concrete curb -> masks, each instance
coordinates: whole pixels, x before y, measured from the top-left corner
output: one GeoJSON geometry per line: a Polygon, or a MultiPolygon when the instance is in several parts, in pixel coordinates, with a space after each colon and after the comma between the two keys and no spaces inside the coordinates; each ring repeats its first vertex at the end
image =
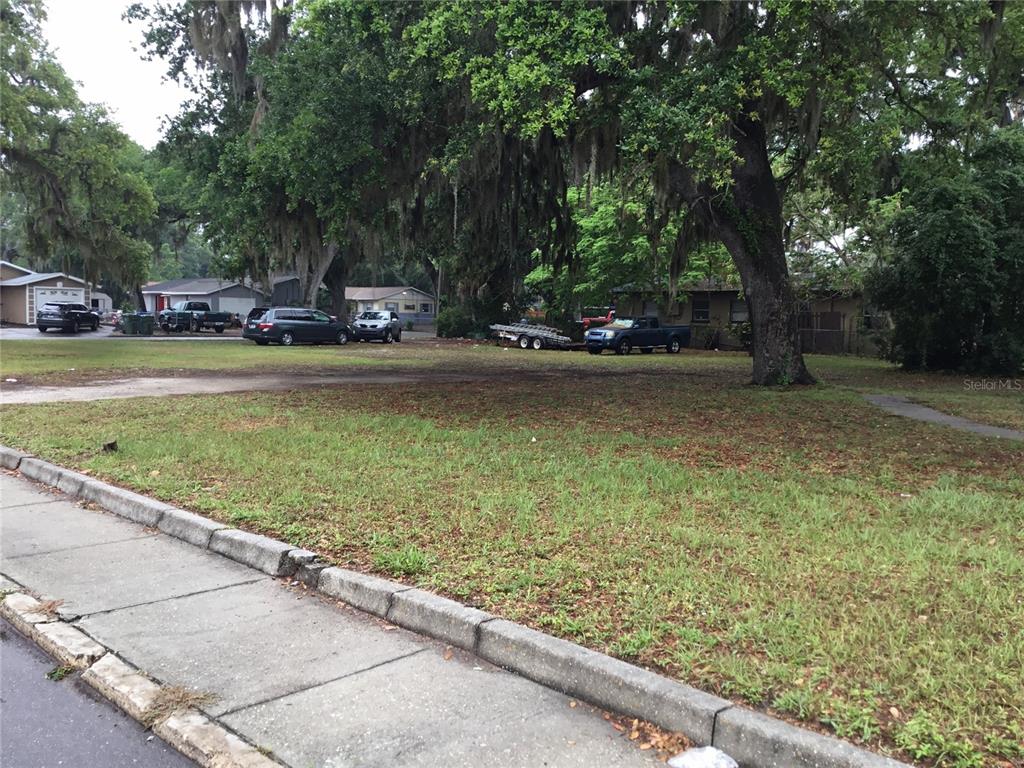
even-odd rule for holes
{"type": "MultiPolygon", "coordinates": [[[[646,721],[688,737],[698,745],[712,745],[733,756],[745,768],[910,768],[905,764],[754,711],[641,668],[405,584],[316,562],[316,554],[267,537],[231,528],[202,517],[33,458],[21,458],[20,468],[27,477],[69,489],[67,493],[77,494],[131,520],[156,527],[177,538],[218,553],[274,576],[292,576],[317,591],[405,628],[473,652],[492,663],[597,706],[646,721]]],[[[202,733],[201,722],[189,721],[202,733]]],[[[249,763],[224,763],[242,766],[249,763]]]]}
{"type": "Polygon", "coordinates": [[[17,470],[22,460],[28,458],[28,454],[21,453],[5,446],[0,446],[0,467],[11,470],[17,470]]]}
{"type": "MultiPolygon", "coordinates": [[[[8,595],[0,605],[0,614],[30,639],[61,662],[83,670],[82,680],[134,719],[148,725],[163,688],[150,678],[78,629],[67,623],[51,619],[40,612],[40,602],[21,592],[8,595]]],[[[281,764],[273,760],[234,733],[194,709],[177,710],[152,725],[154,732],[176,749],[205,768],[281,768],[281,764]]]]}
{"type": "Polygon", "coordinates": [[[412,587],[365,574],[334,567],[328,567],[321,572],[317,587],[318,591],[331,597],[337,598],[359,609],[382,618],[386,618],[394,595],[398,592],[410,590],[412,587]]]}
{"type": "Polygon", "coordinates": [[[391,607],[386,616],[387,620],[405,628],[432,637],[468,651],[476,651],[478,629],[482,623],[495,619],[493,615],[419,589],[410,589],[393,593],[391,607]]]}
{"type": "Polygon", "coordinates": [[[274,761],[255,748],[195,710],[190,709],[172,715],[152,728],[155,733],[188,757],[206,768],[280,768],[280,764],[274,761]]]}
{"type": "Polygon", "coordinates": [[[706,745],[713,742],[716,715],[732,706],[730,702],[605,655],[505,620],[495,620],[481,625],[477,653],[486,660],[515,671],[524,676],[606,709],[646,720],[669,730],[683,733],[696,743],[706,745]]]}
{"type": "Polygon", "coordinates": [[[268,537],[236,529],[225,529],[215,530],[209,540],[209,549],[238,562],[248,565],[272,576],[284,576],[293,575],[298,565],[290,559],[287,554],[295,548],[268,537]]]}

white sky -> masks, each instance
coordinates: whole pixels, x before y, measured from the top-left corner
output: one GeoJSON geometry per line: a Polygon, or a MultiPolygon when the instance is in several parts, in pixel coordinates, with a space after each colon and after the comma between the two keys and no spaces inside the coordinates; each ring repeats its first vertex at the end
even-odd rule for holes
{"type": "Polygon", "coordinates": [[[147,149],[152,148],[161,136],[160,121],[166,116],[175,114],[189,92],[164,77],[165,65],[161,60],[145,62],[133,48],[141,48],[143,26],[122,21],[121,16],[131,0],[46,0],[48,18],[44,26],[44,34],[51,48],[69,76],[79,84],[79,94],[83,101],[106,104],[113,117],[130,137],[147,149]]]}

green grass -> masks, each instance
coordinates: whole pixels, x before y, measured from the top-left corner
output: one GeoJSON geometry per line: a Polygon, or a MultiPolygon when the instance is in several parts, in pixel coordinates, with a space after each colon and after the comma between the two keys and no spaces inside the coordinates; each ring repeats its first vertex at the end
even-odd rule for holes
{"type": "MultiPolygon", "coordinates": [[[[490,380],[297,392],[128,400],[4,407],[0,440],[229,522],[316,549],[337,563],[397,577],[650,667],[693,684],[925,763],[961,766],[1018,764],[1024,757],[1024,444],[993,440],[889,416],[862,401],[861,392],[878,391],[948,399],[961,395],[957,377],[907,376],[882,363],[848,358],[810,358],[824,384],[789,391],[748,387],[749,359],[738,355],[699,354],[593,358],[579,354],[406,344],[329,350],[340,359],[387,360],[388,364],[495,373],[490,380]],[[99,445],[114,438],[121,450],[105,455],[99,445]]],[[[1014,393],[979,394],[987,414],[1013,416],[1021,401],[1014,393]]]]}
{"type": "Polygon", "coordinates": [[[241,370],[252,369],[277,370],[294,366],[335,367],[363,365],[387,361],[391,347],[368,350],[366,345],[333,346],[260,347],[248,341],[154,341],[125,339],[109,340],[62,340],[19,341],[5,342],[0,351],[0,366],[4,376],[28,379],[42,383],[55,377],[67,381],[95,374],[119,373],[126,375],[156,371],[168,372],[241,370]]]}

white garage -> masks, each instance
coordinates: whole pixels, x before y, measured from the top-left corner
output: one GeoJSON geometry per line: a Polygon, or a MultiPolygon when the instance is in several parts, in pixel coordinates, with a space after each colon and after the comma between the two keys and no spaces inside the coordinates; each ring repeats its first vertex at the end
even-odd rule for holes
{"type": "Polygon", "coordinates": [[[70,302],[85,303],[85,289],[80,287],[63,287],[59,288],[53,287],[34,287],[35,299],[35,306],[39,307],[48,302],[70,302]]]}

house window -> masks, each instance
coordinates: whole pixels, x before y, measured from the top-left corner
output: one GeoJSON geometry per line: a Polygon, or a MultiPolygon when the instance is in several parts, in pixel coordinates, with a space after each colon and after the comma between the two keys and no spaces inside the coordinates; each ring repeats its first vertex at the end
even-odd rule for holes
{"type": "Polygon", "coordinates": [[[409,312],[415,312],[416,308],[415,303],[404,303],[404,311],[409,312]]]}
{"type": "Polygon", "coordinates": [[[736,298],[731,300],[730,305],[730,323],[743,323],[748,321],[749,317],[748,307],[745,299],[736,298]]]}
{"type": "Polygon", "coordinates": [[[99,304],[99,300],[95,298],[92,298],[90,304],[91,302],[91,308],[96,309],[98,309],[100,305],[99,304]]]}
{"type": "Polygon", "coordinates": [[[692,309],[691,322],[695,324],[702,323],[708,323],[710,320],[710,302],[708,297],[698,297],[694,296],[692,302],[692,309]]]}
{"type": "Polygon", "coordinates": [[[396,311],[397,313],[398,307],[398,302],[385,302],[385,311],[396,311]]]}
{"type": "Polygon", "coordinates": [[[424,314],[430,314],[432,311],[432,304],[428,303],[420,303],[420,312],[424,314]]]}

